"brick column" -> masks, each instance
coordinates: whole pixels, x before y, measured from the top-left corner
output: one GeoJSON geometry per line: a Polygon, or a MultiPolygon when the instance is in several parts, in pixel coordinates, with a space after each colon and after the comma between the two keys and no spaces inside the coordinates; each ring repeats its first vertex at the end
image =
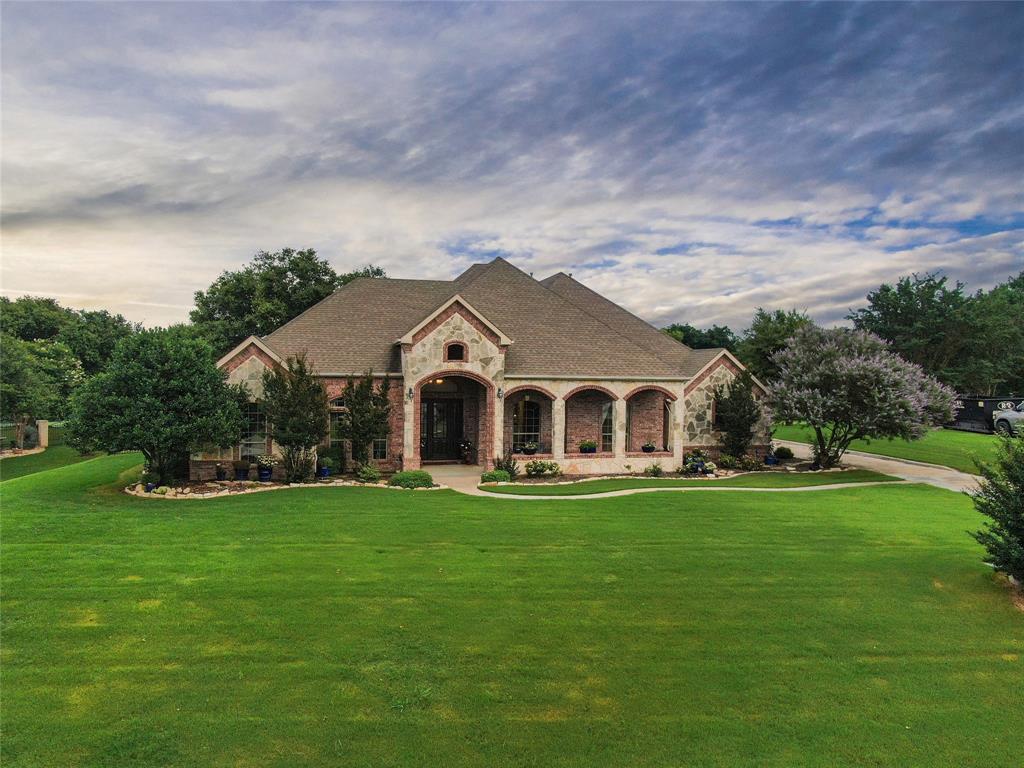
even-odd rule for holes
{"type": "Polygon", "coordinates": [[[565,430],[566,426],[565,413],[566,403],[560,396],[551,402],[551,445],[553,458],[557,460],[565,458],[565,430]]]}
{"type": "Polygon", "coordinates": [[[616,458],[625,458],[626,452],[626,415],[627,401],[621,398],[618,398],[613,401],[613,453],[616,458]]]}
{"type": "Polygon", "coordinates": [[[38,447],[43,448],[48,447],[48,434],[49,420],[37,420],[36,423],[38,442],[38,447]]]}

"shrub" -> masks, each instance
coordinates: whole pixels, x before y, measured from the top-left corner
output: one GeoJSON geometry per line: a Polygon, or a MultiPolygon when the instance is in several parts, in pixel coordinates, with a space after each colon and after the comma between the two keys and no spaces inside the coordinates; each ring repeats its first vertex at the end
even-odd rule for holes
{"type": "Polygon", "coordinates": [[[147,471],[142,474],[140,481],[145,484],[159,484],[159,476],[155,473],[147,471]]]}
{"type": "Polygon", "coordinates": [[[556,477],[561,474],[561,469],[557,462],[541,460],[534,460],[529,462],[525,466],[526,474],[530,477],[556,477]]]}
{"type": "Polygon", "coordinates": [[[724,454],[719,457],[718,465],[723,469],[731,470],[736,469],[739,465],[739,461],[736,457],[726,454],[724,454]]]}
{"type": "Polygon", "coordinates": [[[406,488],[426,488],[433,487],[434,484],[432,476],[427,472],[423,470],[408,470],[395,473],[387,483],[391,486],[406,488]]]}
{"type": "Polygon", "coordinates": [[[654,442],[647,440],[642,446],[643,449],[652,451],[657,447],[654,442]]]}
{"type": "Polygon", "coordinates": [[[739,468],[745,471],[760,471],[765,469],[765,466],[763,462],[752,456],[744,456],[739,461],[739,468]]]}
{"type": "Polygon", "coordinates": [[[648,477],[660,477],[664,475],[664,470],[660,463],[656,463],[644,469],[643,474],[648,477]]]}
{"type": "Polygon", "coordinates": [[[497,469],[485,472],[481,476],[481,482],[486,483],[509,482],[511,479],[509,473],[504,470],[497,469]]]}
{"type": "Polygon", "coordinates": [[[978,463],[982,478],[978,489],[970,494],[977,510],[990,519],[983,529],[971,534],[987,551],[987,560],[995,569],[1012,577],[1020,584],[1024,584],[1024,436],[1015,438],[1007,436],[1001,438],[996,460],[993,464],[978,463]]]}
{"type": "Polygon", "coordinates": [[[359,482],[366,483],[376,483],[380,481],[381,477],[381,472],[375,466],[368,464],[360,464],[356,470],[356,478],[359,482]]]}
{"type": "Polygon", "coordinates": [[[584,440],[579,443],[579,448],[580,452],[596,451],[597,445],[596,441],[592,440],[584,440]]]}
{"type": "Polygon", "coordinates": [[[277,463],[276,457],[269,455],[261,455],[256,457],[256,463],[260,469],[272,469],[277,463]]]}
{"type": "Polygon", "coordinates": [[[335,465],[333,460],[329,456],[324,456],[319,459],[319,466],[324,469],[333,470],[335,465]]]}
{"type": "Polygon", "coordinates": [[[714,462],[707,462],[704,467],[706,473],[711,473],[715,472],[718,468],[714,462]]]}
{"type": "Polygon", "coordinates": [[[505,471],[509,476],[510,480],[514,480],[520,474],[519,466],[516,460],[511,455],[496,457],[494,461],[494,469],[505,471]]]}
{"type": "Polygon", "coordinates": [[[783,446],[778,446],[773,451],[773,455],[780,460],[790,460],[794,458],[793,451],[789,447],[783,446]]]}

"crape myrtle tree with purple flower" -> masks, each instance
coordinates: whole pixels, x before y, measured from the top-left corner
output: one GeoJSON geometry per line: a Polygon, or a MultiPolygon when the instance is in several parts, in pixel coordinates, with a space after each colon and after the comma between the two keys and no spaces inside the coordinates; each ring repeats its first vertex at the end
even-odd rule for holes
{"type": "Polygon", "coordinates": [[[891,350],[885,342],[869,332],[840,328],[826,329],[811,325],[798,330],[785,347],[772,357],[779,374],[770,387],[769,402],[776,422],[806,422],[815,434],[814,452],[816,461],[823,469],[836,466],[853,440],[887,438],[913,440],[922,437],[931,427],[950,421],[953,417],[955,395],[953,391],[925,373],[921,367],[905,360],[891,350]]]}

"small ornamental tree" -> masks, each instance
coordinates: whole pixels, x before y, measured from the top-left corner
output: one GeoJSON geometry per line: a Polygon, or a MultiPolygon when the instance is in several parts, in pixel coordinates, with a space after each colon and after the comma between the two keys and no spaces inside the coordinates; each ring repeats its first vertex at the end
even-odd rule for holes
{"type": "Polygon", "coordinates": [[[389,379],[385,377],[379,387],[375,386],[372,372],[367,372],[360,380],[349,379],[346,388],[335,402],[343,408],[338,421],[339,436],[350,442],[353,459],[357,465],[365,465],[369,458],[369,451],[373,440],[387,438],[390,412],[389,389],[389,379]]]}
{"type": "Polygon", "coordinates": [[[287,359],[285,366],[268,369],[263,376],[263,406],[270,436],[281,447],[284,470],[287,482],[296,482],[310,479],[315,472],[316,448],[327,437],[329,416],[327,394],[321,381],[308,366],[304,356],[287,359]]]}
{"type": "Polygon", "coordinates": [[[919,439],[933,426],[950,421],[953,416],[954,392],[923,372],[919,366],[908,362],[889,350],[885,342],[870,333],[839,328],[830,329],[808,326],[798,330],[785,347],[772,357],[779,373],[769,392],[769,406],[778,422],[806,422],[815,434],[814,452],[816,461],[824,468],[835,467],[853,440],[882,438],[919,439]]]}
{"type": "Polygon", "coordinates": [[[717,422],[722,434],[722,449],[725,454],[741,458],[747,451],[753,439],[753,430],[762,416],[762,408],[753,395],[754,383],[750,372],[745,370],[728,385],[716,387],[714,393],[717,422]]]}
{"type": "Polygon", "coordinates": [[[1020,585],[1024,585],[1024,436],[1013,438],[1005,435],[1001,441],[995,462],[991,464],[978,462],[978,466],[982,476],[978,489],[970,494],[977,510],[990,519],[982,530],[971,534],[986,550],[988,562],[997,570],[1014,578],[1020,585]]]}
{"type": "Polygon", "coordinates": [[[225,374],[216,367],[212,348],[188,327],[179,326],[166,329],[146,330],[121,339],[106,369],[85,382],[73,395],[67,427],[70,441],[82,451],[101,450],[110,452],[142,451],[149,471],[156,475],[160,484],[167,484],[187,466],[188,454],[208,446],[228,447],[239,442],[242,428],[241,399],[244,392],[227,384],[225,374]]]}

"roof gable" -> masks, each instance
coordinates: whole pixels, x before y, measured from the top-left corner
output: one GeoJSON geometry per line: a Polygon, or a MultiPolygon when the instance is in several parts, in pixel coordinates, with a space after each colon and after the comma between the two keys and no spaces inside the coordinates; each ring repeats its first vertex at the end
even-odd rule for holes
{"type": "Polygon", "coordinates": [[[480,313],[459,294],[455,294],[396,341],[403,344],[411,344],[418,341],[417,335],[433,321],[454,306],[456,310],[460,307],[477,319],[483,326],[494,334],[496,343],[500,346],[507,346],[511,344],[512,340],[480,313]]]}

